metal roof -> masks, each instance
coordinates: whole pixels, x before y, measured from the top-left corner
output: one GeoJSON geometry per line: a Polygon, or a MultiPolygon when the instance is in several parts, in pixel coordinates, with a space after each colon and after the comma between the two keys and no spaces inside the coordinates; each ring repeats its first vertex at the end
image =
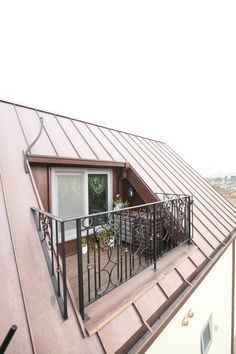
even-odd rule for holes
{"type": "MultiPolygon", "coordinates": [[[[119,349],[137,332],[141,331],[143,325],[168,299],[201,264],[218,250],[236,226],[235,207],[227,201],[218,193],[192,168],[185,162],[165,143],[74,119],[0,100],[0,206],[1,226],[0,231],[2,243],[0,254],[1,284],[6,284],[3,293],[3,308],[6,321],[0,330],[0,336],[4,335],[9,325],[17,321],[21,323],[21,336],[16,336],[14,343],[18,353],[30,353],[35,347],[38,352],[50,352],[77,353],[80,346],[82,352],[90,353],[107,351],[111,353],[119,349]],[[94,321],[87,324],[87,329],[91,336],[82,340],[82,334],[79,330],[75,312],[71,303],[69,310],[69,320],[62,322],[60,318],[46,266],[40,247],[30,210],[30,206],[38,206],[36,196],[29,176],[24,170],[22,152],[28,148],[39,132],[40,126],[39,116],[43,118],[43,130],[39,138],[30,150],[30,154],[85,159],[128,162],[151,190],[156,193],[192,194],[194,199],[193,234],[195,247],[190,251],[186,249],[177,250],[160,262],[160,268],[164,273],[152,280],[138,296],[134,297],[129,293],[133,288],[140,289],[145,281],[146,270],[135,282],[136,277],[122,286],[126,299],[126,305],[122,306],[104,321],[101,317],[105,299],[100,299],[100,312],[98,311],[94,321]],[[120,323],[124,323],[124,318],[132,324],[122,329],[120,323]]],[[[114,292],[107,295],[110,302],[114,301],[114,292]]],[[[95,311],[91,305],[89,311],[95,311]]]]}

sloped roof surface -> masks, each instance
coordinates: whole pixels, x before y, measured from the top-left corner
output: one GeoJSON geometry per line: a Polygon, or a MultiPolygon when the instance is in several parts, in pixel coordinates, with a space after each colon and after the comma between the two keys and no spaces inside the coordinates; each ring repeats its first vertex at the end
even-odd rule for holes
{"type": "MultiPolygon", "coordinates": [[[[5,310],[9,310],[9,318],[14,322],[10,305],[13,301],[16,306],[16,312],[21,319],[23,336],[22,353],[30,353],[35,347],[38,352],[52,352],[75,353],[81,348],[81,352],[96,353],[107,351],[111,353],[120,348],[127,340],[126,335],[131,336],[142,327],[143,323],[140,318],[145,322],[176,290],[203,261],[217,250],[235,227],[235,208],[219,194],[195,171],[176,154],[167,144],[153,140],[50,113],[18,105],[0,101],[0,213],[4,226],[0,231],[7,252],[1,251],[0,264],[4,265],[0,274],[6,283],[8,271],[12,278],[12,289],[7,288],[9,304],[4,300],[5,310]],[[154,193],[172,193],[194,195],[194,212],[193,223],[194,249],[189,253],[185,250],[179,250],[181,260],[164,276],[155,279],[143,294],[129,302],[129,306],[125,306],[103,325],[99,324],[96,331],[94,324],[86,325],[91,332],[91,337],[81,340],[82,336],[78,328],[72,305],[69,309],[70,317],[66,322],[61,320],[45,263],[43,257],[30,210],[30,206],[37,206],[37,202],[30,178],[24,171],[22,152],[26,150],[38,134],[40,127],[39,117],[43,118],[43,130],[41,136],[30,150],[30,154],[99,160],[128,162],[154,193]],[[120,324],[125,319],[129,318],[133,325],[130,333],[125,329],[122,337],[120,324]],[[16,304],[14,294],[18,294],[16,304]],[[112,331],[114,340],[110,338],[112,331]],[[116,332],[121,334],[118,339],[116,332]]],[[[1,337],[8,329],[9,322],[0,330],[1,337]]]]}

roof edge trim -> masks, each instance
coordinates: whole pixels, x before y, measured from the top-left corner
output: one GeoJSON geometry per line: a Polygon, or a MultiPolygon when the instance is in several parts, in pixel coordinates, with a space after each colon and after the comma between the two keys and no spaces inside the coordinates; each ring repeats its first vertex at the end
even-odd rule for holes
{"type": "Polygon", "coordinates": [[[236,236],[236,229],[235,227],[228,236],[228,242],[220,247],[220,249],[214,254],[213,259],[208,261],[202,269],[197,275],[195,279],[193,279],[191,283],[193,285],[187,287],[185,291],[181,294],[181,298],[176,299],[175,305],[164,313],[162,317],[164,321],[158,325],[157,321],[152,325],[153,333],[149,333],[142,343],[142,339],[136,344],[136,348],[140,354],[144,354],[146,351],[173,318],[181,307],[182,307],[192,294],[198,287],[208,274],[209,272],[223,255],[228,248],[235,242],[236,236]]]}
{"type": "Polygon", "coordinates": [[[151,138],[125,131],[120,130],[115,128],[112,128],[94,123],[82,120],[74,117],[70,117],[66,115],[60,114],[56,112],[49,110],[41,109],[37,107],[28,106],[23,104],[7,100],[4,100],[0,98],[0,102],[1,102],[14,105],[25,108],[30,109],[36,110],[40,112],[54,115],[58,117],[66,118],[67,119],[74,120],[80,122],[98,127],[107,129],[119,132],[119,133],[123,133],[146,139],[149,140],[160,143],[165,144],[165,142],[161,141],[151,138]]]}
{"type": "Polygon", "coordinates": [[[44,155],[29,155],[28,154],[27,159],[30,164],[40,164],[61,165],[68,165],[81,166],[102,167],[112,167],[129,168],[129,163],[127,162],[112,161],[100,160],[84,159],[65,157],[50,156],[44,155]]]}

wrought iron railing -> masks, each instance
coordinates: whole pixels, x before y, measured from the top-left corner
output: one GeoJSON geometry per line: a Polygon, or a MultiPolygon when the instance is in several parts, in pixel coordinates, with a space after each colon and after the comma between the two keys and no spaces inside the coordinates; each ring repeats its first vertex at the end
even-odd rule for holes
{"type": "MultiPolygon", "coordinates": [[[[167,200],[179,198],[186,197],[186,195],[184,194],[165,193],[155,193],[157,197],[160,201],[165,201],[167,200]]],[[[191,196],[190,199],[189,204],[190,202],[190,228],[191,226],[190,234],[193,235],[193,196],[191,196]]]]}
{"type": "Polygon", "coordinates": [[[77,289],[75,296],[82,318],[85,319],[84,308],[91,303],[126,281],[144,269],[153,264],[153,270],[157,270],[157,260],[168,252],[184,242],[191,242],[192,235],[191,220],[191,211],[192,199],[188,196],[184,196],[153,203],[116,210],[80,217],[63,219],[32,207],[44,252],[63,318],[67,318],[67,292],[66,285],[67,277],[65,248],[67,239],[74,239],[76,243],[76,252],[77,264],[76,285],[73,289],[77,289]]]}
{"type": "Polygon", "coordinates": [[[174,199],[182,197],[184,197],[187,195],[183,194],[167,193],[155,193],[158,199],[162,201],[170,199],[174,199]]]}
{"type": "Polygon", "coordinates": [[[67,305],[66,266],[65,239],[65,224],[64,220],[58,217],[46,212],[36,208],[31,208],[33,213],[42,247],[55,292],[59,307],[63,318],[65,319],[68,317],[67,312],[67,305]]]}

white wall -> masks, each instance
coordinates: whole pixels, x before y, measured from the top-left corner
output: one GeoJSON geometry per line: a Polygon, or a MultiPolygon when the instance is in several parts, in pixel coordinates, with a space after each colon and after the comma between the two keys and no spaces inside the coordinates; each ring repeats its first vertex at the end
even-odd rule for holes
{"type": "MultiPolygon", "coordinates": [[[[235,288],[234,301],[235,305],[234,310],[234,316],[236,322],[236,290],[235,288]]],[[[234,336],[236,339],[236,323],[235,321],[234,330],[234,336]]],[[[235,263],[235,287],[236,285],[236,261],[235,263]]],[[[236,241],[235,243],[235,253],[236,251],[236,241]]],[[[236,352],[236,347],[235,350],[236,352]]]]}
{"type": "Polygon", "coordinates": [[[160,335],[147,351],[146,353],[151,354],[201,354],[200,340],[201,332],[212,313],[213,317],[213,341],[207,354],[231,354],[231,298],[232,256],[232,248],[230,246],[189,299],[171,321],[164,331],[160,335]],[[188,313],[189,309],[193,309],[194,313],[193,318],[189,319],[189,323],[186,327],[181,325],[183,317],[188,313]]]}

